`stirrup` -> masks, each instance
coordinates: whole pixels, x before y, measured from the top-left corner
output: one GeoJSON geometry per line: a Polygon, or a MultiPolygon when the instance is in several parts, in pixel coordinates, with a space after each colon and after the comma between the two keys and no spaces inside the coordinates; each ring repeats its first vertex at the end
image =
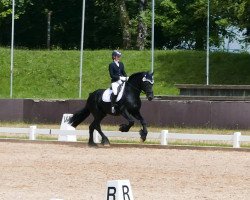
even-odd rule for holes
{"type": "Polygon", "coordinates": [[[116,111],[114,106],[112,106],[111,109],[111,113],[113,113],[113,115],[116,111]]]}

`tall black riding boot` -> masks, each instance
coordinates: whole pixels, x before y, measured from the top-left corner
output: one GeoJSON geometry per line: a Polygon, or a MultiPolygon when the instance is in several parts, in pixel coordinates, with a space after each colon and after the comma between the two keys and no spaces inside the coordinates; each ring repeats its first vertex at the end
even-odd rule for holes
{"type": "Polygon", "coordinates": [[[117,96],[118,95],[114,95],[112,92],[111,97],[111,113],[115,113],[115,104],[117,96]]]}

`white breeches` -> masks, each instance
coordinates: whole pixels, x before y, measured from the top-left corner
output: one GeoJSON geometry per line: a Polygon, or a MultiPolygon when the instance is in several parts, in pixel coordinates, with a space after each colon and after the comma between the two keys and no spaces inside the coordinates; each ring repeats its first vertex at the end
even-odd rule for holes
{"type": "Polygon", "coordinates": [[[119,80],[115,82],[114,82],[111,84],[112,90],[115,96],[116,95],[118,94],[118,88],[120,84],[121,86],[122,82],[123,81],[119,80]]]}

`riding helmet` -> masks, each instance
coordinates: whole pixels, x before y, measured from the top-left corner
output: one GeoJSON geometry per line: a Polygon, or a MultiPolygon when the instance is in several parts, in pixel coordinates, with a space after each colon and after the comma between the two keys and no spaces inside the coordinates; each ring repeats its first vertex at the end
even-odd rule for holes
{"type": "Polygon", "coordinates": [[[112,53],[112,59],[117,56],[121,56],[122,55],[121,52],[117,51],[119,50],[114,50],[112,53]]]}

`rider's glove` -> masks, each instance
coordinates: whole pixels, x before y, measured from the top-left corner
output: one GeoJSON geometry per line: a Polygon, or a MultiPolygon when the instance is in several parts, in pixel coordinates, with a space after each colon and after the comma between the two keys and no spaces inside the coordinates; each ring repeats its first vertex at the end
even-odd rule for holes
{"type": "Polygon", "coordinates": [[[120,76],[120,80],[125,81],[129,80],[128,79],[128,77],[120,76]]]}

